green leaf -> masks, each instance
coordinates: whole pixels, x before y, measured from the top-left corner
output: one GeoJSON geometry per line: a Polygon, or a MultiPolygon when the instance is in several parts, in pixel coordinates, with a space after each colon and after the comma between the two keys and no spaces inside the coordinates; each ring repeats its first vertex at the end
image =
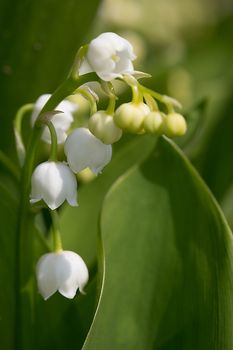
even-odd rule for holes
{"type": "Polygon", "coordinates": [[[201,171],[204,179],[218,200],[231,227],[233,227],[233,199],[232,195],[233,191],[233,167],[232,156],[233,142],[232,135],[233,121],[231,112],[233,107],[232,96],[233,98],[232,92],[226,100],[224,106],[219,112],[218,120],[216,122],[209,136],[206,140],[206,144],[199,160],[201,171]]]}
{"type": "Polygon", "coordinates": [[[97,239],[99,215],[104,198],[107,192],[114,181],[130,167],[146,158],[154,146],[156,139],[157,138],[145,136],[136,137],[126,137],[117,145],[117,149],[114,149],[112,161],[94,181],[82,187],[78,191],[78,197],[79,207],[73,207],[67,206],[63,211],[61,217],[61,230],[64,247],[71,248],[84,257],[90,267],[96,262],[97,246],[97,239]]]}
{"type": "Polygon", "coordinates": [[[220,203],[227,220],[232,230],[233,228],[233,183],[232,183],[222,200],[221,203],[220,203]]]}
{"type": "Polygon", "coordinates": [[[1,224],[0,233],[0,340],[1,348],[4,349],[9,350],[13,348],[14,336],[14,295],[15,287],[14,289],[15,267],[15,256],[16,238],[15,234],[16,228],[16,223],[17,203],[15,199],[10,196],[10,194],[0,182],[0,220],[1,224]]]}
{"type": "Polygon", "coordinates": [[[104,203],[100,223],[105,259],[105,269],[102,288],[102,292],[96,314],[88,336],[82,350],[97,349],[117,349],[200,350],[206,349],[217,350],[230,350],[233,346],[233,304],[232,300],[233,284],[233,244],[230,230],[215,200],[199,176],[189,162],[172,142],[162,138],[154,152],[141,166],[136,166],[118,180],[110,190],[104,203]]]}
{"type": "Polygon", "coordinates": [[[96,180],[80,188],[78,192],[80,207],[74,208],[67,206],[61,214],[61,229],[64,249],[68,249],[75,251],[83,257],[88,266],[90,274],[90,280],[85,290],[86,296],[79,295],[73,300],[67,300],[58,293],[46,302],[38,295],[36,299],[36,349],[50,349],[55,346],[57,350],[64,349],[73,349],[75,344],[75,349],[80,349],[82,346],[92,321],[96,306],[96,294],[98,294],[96,283],[96,266],[98,219],[101,206],[105,195],[107,191],[116,178],[137,161],[146,157],[152,149],[154,145],[155,139],[141,136],[137,138],[124,138],[114,152],[113,160],[110,164],[96,180]],[[50,327],[44,326],[44,319],[50,327]],[[145,151],[140,153],[141,148],[145,151]]]}

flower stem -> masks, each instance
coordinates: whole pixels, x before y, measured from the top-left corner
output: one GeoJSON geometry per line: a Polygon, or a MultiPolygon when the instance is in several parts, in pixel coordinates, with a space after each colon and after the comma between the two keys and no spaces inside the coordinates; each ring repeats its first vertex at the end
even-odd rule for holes
{"type": "Polygon", "coordinates": [[[164,96],[160,94],[155,91],[148,88],[140,84],[139,83],[139,88],[142,92],[143,93],[147,93],[154,97],[159,101],[163,103],[164,103],[164,96]]]}
{"type": "Polygon", "coordinates": [[[132,92],[132,102],[136,104],[138,104],[142,102],[143,100],[143,96],[138,87],[138,85],[133,85],[131,86],[132,92]]]}
{"type": "Polygon", "coordinates": [[[23,118],[27,112],[32,112],[34,104],[26,104],[19,108],[19,109],[16,114],[14,122],[14,126],[21,135],[22,124],[23,118]]]}
{"type": "Polygon", "coordinates": [[[62,243],[61,239],[60,230],[59,216],[56,210],[50,210],[51,220],[52,218],[53,234],[53,248],[54,252],[57,252],[62,251],[62,243]]]}
{"type": "Polygon", "coordinates": [[[32,112],[34,104],[24,104],[17,112],[14,121],[14,129],[16,145],[17,153],[20,166],[24,166],[23,165],[25,158],[25,149],[22,137],[22,132],[21,134],[22,127],[22,123],[23,119],[26,114],[27,113],[32,112]]]}
{"type": "Polygon", "coordinates": [[[116,101],[116,99],[114,96],[109,98],[109,102],[107,107],[106,112],[108,115],[113,115],[114,113],[116,101]]]}
{"type": "Polygon", "coordinates": [[[88,45],[83,45],[85,46],[81,46],[77,53],[72,67],[71,66],[71,70],[69,76],[70,77],[74,79],[79,79],[79,69],[81,65],[83,59],[86,54],[88,49],[88,45]]]}
{"type": "Polygon", "coordinates": [[[160,110],[158,108],[157,102],[155,100],[150,94],[146,93],[144,95],[145,100],[147,104],[151,110],[152,111],[156,111],[160,110]]]}
{"type": "Polygon", "coordinates": [[[173,113],[174,111],[174,107],[181,108],[182,108],[181,104],[175,99],[170,97],[166,95],[162,95],[157,92],[146,87],[140,84],[138,86],[141,93],[145,95],[146,94],[153,96],[156,99],[165,105],[168,111],[168,113],[173,113]]]}
{"type": "Polygon", "coordinates": [[[37,239],[38,241],[41,245],[41,247],[50,252],[52,251],[52,250],[49,243],[42,233],[37,229],[36,228],[37,239]]]}
{"type": "Polygon", "coordinates": [[[90,109],[91,115],[95,113],[97,110],[97,105],[96,103],[97,99],[95,99],[95,98],[88,90],[84,88],[81,88],[76,91],[80,94],[88,101],[90,105],[90,109]]]}
{"type": "Polygon", "coordinates": [[[15,350],[30,350],[34,348],[33,339],[27,335],[32,333],[33,315],[33,303],[31,295],[26,287],[30,280],[33,273],[33,237],[30,231],[30,226],[29,219],[32,218],[29,209],[30,182],[33,168],[36,149],[41,136],[42,130],[40,119],[44,113],[54,110],[59,103],[65,98],[70,95],[81,85],[88,81],[96,80],[96,74],[92,73],[81,76],[77,81],[71,77],[62,83],[50,98],[42,109],[32,130],[24,165],[22,169],[20,202],[19,206],[16,245],[15,274],[15,340],[15,350]]]}
{"type": "Polygon", "coordinates": [[[57,161],[57,136],[55,128],[52,122],[48,122],[47,125],[50,131],[51,138],[51,142],[50,157],[49,159],[52,161],[57,161]]]}

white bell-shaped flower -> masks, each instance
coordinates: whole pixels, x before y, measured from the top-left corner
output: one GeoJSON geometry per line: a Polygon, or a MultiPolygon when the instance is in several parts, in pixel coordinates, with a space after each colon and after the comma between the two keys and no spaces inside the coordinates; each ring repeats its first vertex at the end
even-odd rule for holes
{"type": "Polygon", "coordinates": [[[133,47],[127,40],[116,34],[111,32],[103,33],[96,38],[91,41],[88,47],[87,53],[80,67],[79,72],[80,75],[85,74],[91,72],[95,72],[102,80],[109,81],[121,76],[127,73],[131,74],[134,72],[134,68],[132,62],[136,57],[133,51],[133,47]]]}
{"type": "Polygon", "coordinates": [[[86,168],[90,168],[96,175],[110,162],[112,154],[112,149],[111,145],[107,145],[103,143],[98,139],[86,128],[76,128],[67,138],[64,147],[64,151],[67,157],[68,163],[73,172],[77,173],[81,171],[86,168]]]}
{"type": "Polygon", "coordinates": [[[87,266],[83,260],[79,255],[74,252],[70,251],[59,251],[61,252],[49,253],[42,256],[39,260],[36,267],[36,272],[38,287],[40,293],[46,301],[50,297],[57,291],[65,297],[71,299],[76,295],[77,289],[84,294],[83,290],[89,278],[87,266]]]}
{"type": "Polygon", "coordinates": [[[66,199],[71,206],[77,206],[77,182],[75,176],[67,165],[61,162],[47,161],[46,162],[39,164],[34,171],[32,175],[31,184],[31,196],[30,202],[33,203],[43,200],[47,204],[49,208],[53,210],[58,208],[66,199]]]}
{"type": "MultiPolygon", "coordinates": [[[[70,126],[73,121],[73,117],[72,113],[74,113],[77,109],[77,105],[67,100],[63,100],[55,109],[62,112],[62,113],[55,114],[51,119],[56,131],[57,137],[57,142],[60,144],[64,142],[67,136],[67,131],[70,127],[70,126]]],[[[33,113],[32,111],[31,122],[33,126],[40,112],[50,97],[50,94],[44,94],[39,97],[35,103],[33,113]]],[[[47,143],[51,143],[51,139],[50,132],[46,125],[42,134],[42,139],[47,143]]]]}

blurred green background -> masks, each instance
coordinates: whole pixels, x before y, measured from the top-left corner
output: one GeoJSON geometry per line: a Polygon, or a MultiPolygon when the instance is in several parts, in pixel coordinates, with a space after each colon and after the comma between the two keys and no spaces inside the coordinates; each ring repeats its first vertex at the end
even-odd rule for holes
{"type": "MultiPolygon", "coordinates": [[[[12,123],[15,114],[18,108],[25,103],[34,102],[39,95],[53,91],[65,78],[78,48],[103,31],[113,31],[125,37],[133,44],[137,57],[134,68],[150,73],[153,78],[143,81],[146,85],[160,92],[176,98],[183,104],[183,111],[188,123],[188,133],[184,138],[175,140],[199,172],[219,202],[232,229],[233,227],[233,66],[233,3],[229,0],[92,0],[88,2],[73,0],[62,1],[58,0],[0,0],[0,148],[8,154],[16,162],[12,123]]],[[[113,182],[129,168],[146,157],[155,145],[152,138],[137,139],[126,135],[115,147],[113,161],[101,177],[89,184],[80,185],[79,199],[82,205],[77,209],[64,208],[62,219],[62,229],[65,247],[75,250],[87,259],[91,274],[91,281],[88,287],[87,297],[80,296],[71,302],[57,295],[46,303],[37,296],[35,303],[38,311],[35,323],[40,332],[36,332],[35,336],[38,349],[50,349],[52,345],[58,349],[81,349],[93,317],[97,298],[99,294],[96,272],[96,252],[99,212],[105,195],[113,182]]],[[[13,210],[17,204],[17,185],[7,177],[6,171],[0,166],[1,196],[3,217],[1,242],[2,248],[0,272],[2,279],[14,274],[14,260],[12,248],[15,239],[14,232],[16,223],[13,219],[13,210]],[[12,221],[9,225],[9,218],[12,214],[12,221]],[[6,197],[11,197],[8,204],[6,197]]],[[[0,317],[0,334],[3,338],[3,350],[13,349],[13,342],[11,332],[14,317],[13,276],[6,285],[0,289],[0,303],[2,315],[7,314],[7,323],[0,317]]],[[[169,159],[160,166],[173,177],[169,159]]],[[[129,99],[129,93],[118,86],[121,100],[129,99]]],[[[178,343],[157,349],[180,349],[178,343]]],[[[202,214],[206,203],[197,201],[202,214]]],[[[39,246],[37,250],[37,257],[42,253],[43,249],[39,246]]],[[[188,181],[186,174],[180,181],[188,181]]],[[[93,342],[87,349],[95,349],[93,342]]],[[[119,257],[113,257],[113,265],[119,257]]],[[[96,349],[109,350],[100,346],[96,349]]],[[[146,166],[143,172],[148,176],[146,166]]],[[[104,225],[107,232],[109,223],[104,225]]],[[[174,167],[179,166],[174,160],[174,167]]],[[[118,288],[113,283],[112,288],[118,288]]],[[[171,324],[177,321],[171,320],[171,324]]]]}
{"type": "Polygon", "coordinates": [[[198,169],[222,205],[231,225],[232,224],[233,206],[232,202],[233,184],[233,138],[231,134],[233,123],[233,114],[232,110],[233,98],[233,66],[232,62],[233,52],[233,1],[209,0],[177,0],[155,1],[145,0],[137,1],[131,0],[121,1],[107,0],[102,4],[96,26],[98,31],[113,30],[125,35],[134,45],[138,58],[136,62],[136,68],[151,73],[153,78],[145,82],[153,88],[178,99],[182,104],[189,123],[190,137],[187,143],[182,140],[184,150],[198,169]]]}

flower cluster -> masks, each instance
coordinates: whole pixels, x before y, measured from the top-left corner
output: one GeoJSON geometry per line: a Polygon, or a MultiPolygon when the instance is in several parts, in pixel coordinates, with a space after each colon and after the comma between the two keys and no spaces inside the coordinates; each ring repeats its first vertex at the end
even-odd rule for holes
{"type": "Polygon", "coordinates": [[[58,161],[50,160],[40,164],[36,167],[32,175],[31,185],[32,184],[30,203],[35,203],[43,200],[51,210],[57,209],[65,200],[72,206],[77,206],[77,182],[74,173],[77,173],[88,167],[97,175],[111,159],[112,153],[111,145],[106,145],[98,139],[86,128],[78,128],[73,130],[66,140],[64,146],[64,151],[67,157],[67,163],[58,161]]]}
{"type": "MultiPolygon", "coordinates": [[[[144,86],[139,82],[139,78],[148,77],[146,73],[134,71],[133,61],[136,57],[131,44],[125,39],[114,33],[103,33],[93,40],[79,51],[72,69],[70,78],[72,82],[77,81],[77,87],[72,93],[82,94],[90,103],[92,112],[87,123],[78,128],[73,129],[72,126],[77,108],[75,104],[67,100],[59,100],[54,110],[47,112],[46,108],[54,96],[49,94],[40,96],[34,105],[31,119],[31,123],[34,128],[43,126],[41,137],[43,141],[51,145],[51,152],[50,159],[38,165],[32,174],[30,202],[33,204],[42,201],[49,207],[52,212],[59,207],[66,201],[72,206],[77,206],[77,182],[75,174],[88,168],[97,176],[110,161],[112,156],[112,144],[120,140],[124,132],[136,134],[153,134],[158,136],[163,134],[170,137],[183,135],[186,131],[186,123],[184,117],[175,110],[180,107],[178,102],[168,96],[162,95],[144,86]],[[97,110],[96,105],[98,97],[88,85],[78,84],[87,75],[94,74],[95,80],[99,83],[109,100],[106,109],[97,110]],[[124,103],[116,107],[116,102],[118,98],[115,94],[113,81],[119,79],[132,89],[132,99],[128,103],[124,103]],[[57,144],[63,145],[63,159],[58,160],[57,149],[57,144]],[[161,111],[157,102],[162,106],[161,111]]],[[[46,300],[58,290],[63,295],[68,298],[73,298],[78,287],[82,291],[88,279],[88,272],[85,264],[80,256],[73,252],[63,251],[60,244],[59,247],[55,246],[53,253],[49,253],[41,257],[37,265],[37,276],[39,291],[46,300]]],[[[55,229],[55,241],[57,233],[55,229]]]]}

